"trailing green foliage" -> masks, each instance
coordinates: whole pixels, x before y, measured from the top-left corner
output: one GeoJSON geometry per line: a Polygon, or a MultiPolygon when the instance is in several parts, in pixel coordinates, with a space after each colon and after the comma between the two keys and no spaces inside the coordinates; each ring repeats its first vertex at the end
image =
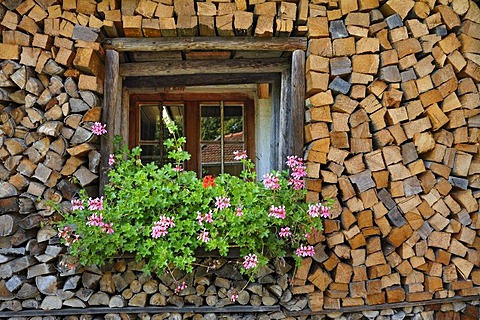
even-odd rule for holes
{"type": "Polygon", "coordinates": [[[322,204],[308,204],[304,202],[306,192],[303,186],[304,166],[301,160],[295,157],[289,158],[290,171],[274,172],[264,177],[263,181],[257,181],[254,166],[244,152],[236,153],[237,160],[242,161],[244,169],[239,177],[225,174],[214,177],[198,178],[195,172],[182,170],[181,164],[191,156],[182,147],[186,138],[175,136],[177,131],[173,123],[166,124],[175,137],[166,141],[165,145],[170,149],[169,156],[177,165],[167,164],[160,168],[154,163],[142,164],[139,157],[141,151],[138,147],[131,150],[125,149],[109,161],[112,165],[108,173],[109,183],[106,187],[104,198],[91,199],[83,192],[78,199],[72,200],[72,210],[64,214],[65,219],[60,226],[59,233],[65,244],[69,246],[69,254],[78,257],[81,264],[86,265],[93,264],[102,265],[119,254],[132,253],[138,260],[146,259],[145,272],[158,272],[174,267],[191,272],[196,260],[196,252],[200,247],[207,251],[217,250],[223,256],[227,254],[231,245],[238,246],[245,259],[242,270],[250,274],[259,266],[266,264],[269,257],[284,257],[288,251],[298,260],[303,256],[314,255],[313,247],[307,245],[308,235],[323,228],[320,215],[326,217],[331,203],[322,204]]]}

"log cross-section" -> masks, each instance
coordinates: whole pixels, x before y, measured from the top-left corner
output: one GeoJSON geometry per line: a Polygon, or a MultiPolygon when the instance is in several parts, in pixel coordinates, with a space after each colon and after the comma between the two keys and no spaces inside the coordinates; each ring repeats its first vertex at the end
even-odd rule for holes
{"type": "Polygon", "coordinates": [[[254,51],[290,51],[301,50],[305,51],[307,48],[307,39],[302,37],[278,38],[227,37],[223,38],[219,37],[165,37],[163,38],[112,38],[104,40],[104,49],[112,49],[120,52],[151,51],[167,51],[200,50],[231,50],[254,51]]]}

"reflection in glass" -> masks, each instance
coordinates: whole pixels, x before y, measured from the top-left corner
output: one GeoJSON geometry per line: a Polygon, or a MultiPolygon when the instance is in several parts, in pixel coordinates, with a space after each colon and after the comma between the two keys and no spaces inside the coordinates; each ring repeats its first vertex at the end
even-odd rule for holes
{"type": "MultiPolygon", "coordinates": [[[[224,147],[225,152],[224,153],[224,172],[229,174],[239,176],[243,168],[243,164],[239,161],[235,160],[233,152],[238,151],[242,151],[245,149],[243,143],[231,143],[235,140],[228,141],[226,136],[226,143],[224,147]]],[[[234,134],[231,136],[235,136],[234,134]]]]}
{"type": "Polygon", "coordinates": [[[221,110],[220,105],[216,106],[205,106],[205,105],[201,107],[201,141],[216,141],[220,139],[221,133],[221,110]]]}
{"type": "Polygon", "coordinates": [[[218,176],[221,172],[221,146],[220,142],[215,143],[206,143],[201,145],[202,172],[202,176],[209,175],[218,176]]]}
{"type": "Polygon", "coordinates": [[[179,129],[179,134],[183,136],[184,134],[183,128],[184,126],[184,114],[183,105],[140,105],[140,147],[143,149],[140,157],[143,163],[154,162],[161,166],[171,161],[168,158],[168,152],[163,144],[165,140],[172,137],[172,133],[168,131],[164,121],[174,121],[179,129]]]}

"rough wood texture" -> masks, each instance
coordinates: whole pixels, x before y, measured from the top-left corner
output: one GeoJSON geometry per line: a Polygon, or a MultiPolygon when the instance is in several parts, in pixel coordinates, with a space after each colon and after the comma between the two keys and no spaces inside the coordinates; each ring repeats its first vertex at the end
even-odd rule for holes
{"type": "Polygon", "coordinates": [[[145,76],[177,75],[209,73],[229,73],[247,73],[270,72],[280,72],[286,68],[288,68],[290,63],[288,59],[279,58],[277,59],[265,59],[261,60],[251,59],[242,59],[238,61],[228,60],[220,60],[216,62],[217,68],[212,70],[210,61],[193,60],[189,61],[174,61],[159,63],[160,62],[122,64],[120,68],[120,76],[145,76]]]}
{"type": "Polygon", "coordinates": [[[236,38],[204,38],[206,37],[192,38],[177,38],[173,39],[169,38],[143,39],[134,40],[130,38],[105,39],[104,44],[105,49],[111,49],[119,51],[165,51],[188,50],[235,50],[240,47],[244,50],[254,51],[271,50],[287,51],[302,50],[306,50],[307,43],[305,38],[294,38],[280,39],[274,38],[270,39],[234,37],[236,38]]]}

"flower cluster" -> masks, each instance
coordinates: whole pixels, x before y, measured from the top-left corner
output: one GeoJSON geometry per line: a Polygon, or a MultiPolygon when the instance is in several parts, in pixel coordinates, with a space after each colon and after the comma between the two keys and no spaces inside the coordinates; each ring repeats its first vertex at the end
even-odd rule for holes
{"type": "Polygon", "coordinates": [[[71,202],[72,207],[71,208],[72,211],[79,210],[83,210],[84,208],[83,201],[80,199],[72,199],[71,202]]]}
{"type": "Polygon", "coordinates": [[[168,234],[168,229],[175,226],[174,219],[173,217],[160,216],[160,219],[154,223],[151,234],[152,238],[157,239],[164,236],[168,234]]]}
{"type": "Polygon", "coordinates": [[[202,241],[203,242],[209,242],[210,240],[209,236],[209,232],[204,229],[203,229],[197,238],[197,239],[202,241]]]}
{"type": "Polygon", "coordinates": [[[115,156],[114,154],[110,154],[109,156],[108,163],[109,166],[113,166],[116,163],[115,156]]]}
{"type": "Polygon", "coordinates": [[[66,226],[61,229],[58,230],[58,236],[64,240],[66,246],[69,246],[79,240],[79,235],[74,233],[72,228],[68,226],[66,226]]]}
{"type": "Polygon", "coordinates": [[[213,221],[213,212],[211,211],[205,214],[202,214],[202,213],[198,211],[197,214],[197,220],[199,225],[203,225],[203,222],[210,223],[214,222],[213,221]]]}
{"type": "Polygon", "coordinates": [[[174,289],[175,294],[179,294],[179,293],[184,290],[189,286],[187,286],[185,281],[183,281],[182,284],[178,285],[175,289],[175,291],[174,289]]]}
{"type": "MultiPolygon", "coordinates": [[[[237,177],[229,174],[209,175],[199,179],[196,172],[185,170],[181,165],[189,160],[190,155],[184,151],[185,138],[166,139],[165,146],[170,149],[168,153],[173,162],[160,168],[156,163],[143,164],[139,159],[141,148],[128,149],[123,147],[123,153],[109,156],[108,184],[105,188],[104,197],[90,198],[85,191],[81,191],[81,197],[71,201],[71,210],[65,213],[65,221],[59,224],[59,235],[68,248],[68,253],[78,257],[81,264],[88,265],[95,264],[99,266],[120,253],[133,253],[138,260],[145,259],[145,271],[159,272],[171,266],[191,273],[196,262],[196,250],[217,251],[222,257],[227,255],[232,244],[238,247],[243,258],[240,271],[252,277],[259,266],[265,266],[270,257],[282,257],[290,250],[296,252],[293,256],[299,264],[303,257],[315,255],[315,249],[306,243],[306,237],[322,230],[322,218],[328,217],[332,201],[309,204],[305,202],[307,191],[304,186],[306,167],[302,159],[294,156],[288,158],[286,164],[289,170],[273,171],[258,179],[254,165],[245,151],[234,152],[234,159],[242,163],[242,170],[237,177]]],[[[97,123],[91,129],[99,134],[104,134],[107,126],[97,123]]],[[[235,302],[238,293],[233,292],[227,296],[235,302]]],[[[177,132],[167,122],[168,133],[177,132]]],[[[177,287],[177,294],[187,286],[181,285],[177,287]]]]}
{"type": "Polygon", "coordinates": [[[330,208],[327,206],[320,203],[316,203],[318,204],[308,204],[308,213],[310,216],[315,218],[316,217],[328,218],[330,215],[330,208]]]}
{"type": "Polygon", "coordinates": [[[95,122],[91,127],[92,133],[98,136],[102,135],[107,133],[106,126],[106,124],[103,124],[99,122],[95,122]]]}
{"type": "Polygon", "coordinates": [[[91,226],[98,226],[103,227],[104,225],[103,218],[102,214],[98,215],[95,213],[94,213],[89,217],[88,218],[88,222],[87,220],[86,225],[91,226]]]}
{"type": "Polygon", "coordinates": [[[269,212],[268,216],[272,216],[279,219],[285,219],[286,217],[286,215],[285,206],[279,206],[277,207],[272,205],[269,212]]]}
{"type": "Polygon", "coordinates": [[[206,175],[203,179],[203,183],[202,183],[204,188],[213,187],[215,186],[215,177],[214,177],[210,175],[206,175]]]}
{"type": "Polygon", "coordinates": [[[287,166],[291,169],[291,176],[288,183],[289,185],[293,185],[294,190],[299,190],[303,188],[304,188],[304,182],[303,178],[307,175],[306,168],[304,164],[302,159],[296,156],[289,156],[286,162],[287,166]]]}
{"type": "Polygon", "coordinates": [[[248,254],[248,255],[244,257],[244,260],[243,265],[246,270],[251,269],[256,267],[258,262],[258,257],[254,254],[248,254]]]}
{"type": "Polygon", "coordinates": [[[87,227],[88,226],[100,227],[102,232],[108,234],[114,234],[113,223],[104,223],[102,214],[96,215],[98,214],[94,213],[92,215],[88,217],[88,221],[86,223],[87,227]]]}
{"type": "Polygon", "coordinates": [[[283,237],[287,237],[291,235],[292,234],[290,230],[290,227],[285,227],[280,229],[282,230],[279,232],[279,236],[283,238],[283,237]]]}
{"type": "Polygon", "coordinates": [[[313,246],[309,245],[303,246],[305,245],[300,245],[300,246],[295,252],[297,256],[302,257],[314,256],[315,255],[315,251],[313,246]]]}
{"type": "MultiPolygon", "coordinates": [[[[103,197],[93,199],[88,197],[87,206],[89,211],[95,211],[87,217],[87,222],[85,223],[87,226],[100,227],[102,232],[108,234],[114,234],[113,223],[105,223],[103,220],[103,214],[95,212],[104,210],[103,203],[103,197]]],[[[71,211],[78,211],[85,210],[84,202],[80,199],[71,199],[71,211]]],[[[65,229],[70,227],[65,227],[63,229],[59,229],[59,236],[64,239],[66,243],[73,243],[67,240],[70,240],[65,237],[65,231],[70,229],[65,229]]],[[[76,240],[78,240],[80,236],[76,235],[76,240]]]]}
{"type": "Polygon", "coordinates": [[[102,227],[102,232],[106,233],[107,234],[113,234],[114,232],[113,225],[113,221],[112,223],[106,224],[105,223],[102,227]]]}
{"type": "Polygon", "coordinates": [[[279,178],[278,176],[273,174],[274,173],[268,173],[263,176],[263,183],[265,188],[267,189],[274,190],[278,190],[280,189],[279,178]]]}
{"type": "Polygon", "coordinates": [[[98,198],[98,197],[94,199],[90,198],[88,200],[88,209],[93,211],[94,210],[102,211],[103,209],[103,197],[98,198]]]}
{"type": "Polygon", "coordinates": [[[221,210],[226,208],[230,207],[230,198],[226,197],[217,197],[215,198],[216,202],[215,205],[217,209],[221,210]]]}

